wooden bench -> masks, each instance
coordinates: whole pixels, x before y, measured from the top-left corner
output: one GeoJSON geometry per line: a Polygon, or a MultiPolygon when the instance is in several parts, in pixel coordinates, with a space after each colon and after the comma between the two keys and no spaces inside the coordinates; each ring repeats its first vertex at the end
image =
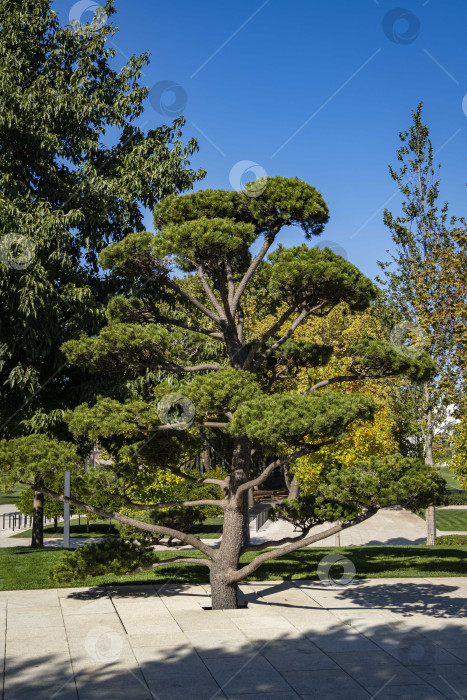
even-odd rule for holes
{"type": "Polygon", "coordinates": [[[287,497],[288,493],[286,489],[278,491],[266,490],[261,490],[253,491],[253,497],[255,504],[264,500],[281,500],[287,497]]]}

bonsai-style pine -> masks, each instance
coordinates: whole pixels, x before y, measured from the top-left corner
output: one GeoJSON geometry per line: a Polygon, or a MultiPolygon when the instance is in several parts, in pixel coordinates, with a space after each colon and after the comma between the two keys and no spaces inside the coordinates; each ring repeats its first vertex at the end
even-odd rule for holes
{"type": "MultiPolygon", "coordinates": [[[[328,362],[333,348],[294,340],[294,331],[310,316],[324,316],[344,300],[352,312],[368,309],[378,290],[356,267],[327,248],[323,250],[304,244],[292,247],[279,246],[269,252],[279,233],[300,226],[307,240],[322,233],[329,211],[318,190],[298,179],[272,177],[241,192],[207,190],[163,199],[155,208],[156,233],[133,233],[102,251],[100,262],[116,279],[132,283],[133,294],[113,298],[107,308],[108,325],[95,337],[82,336],[62,347],[70,362],[133,388],[126,397],[102,396],[94,405],[80,404],[68,418],[70,431],[81,440],[99,440],[114,460],[100,488],[120,498],[124,514],[72,499],[70,503],[102,517],[111,517],[146,531],[174,537],[200,551],[206,558],[182,557],[153,563],[154,567],[177,561],[203,563],[210,569],[213,609],[237,607],[237,583],[259,568],[263,562],[316,541],[371,517],[382,506],[399,502],[416,508],[436,497],[442,482],[425,464],[395,454],[369,460],[347,469],[335,463],[321,473],[318,491],[279,505],[274,514],[296,524],[298,533],[279,541],[250,546],[246,535],[247,491],[263,484],[274,469],[292,467],[295,460],[339,439],[355,420],[371,420],[375,409],[370,398],[356,393],[323,390],[323,385],[403,374],[422,382],[435,370],[431,359],[424,353],[398,350],[390,343],[364,336],[355,347],[347,374],[314,384],[301,394],[290,388],[289,376],[299,368],[313,368],[328,362]],[[224,511],[221,547],[214,549],[195,537],[156,522],[158,517],[139,520],[128,515],[128,509],[154,512],[171,507],[213,506],[224,511]],[[159,470],[167,470],[194,483],[215,487],[217,497],[168,503],[144,503],[144,490],[159,470]],[[185,472],[184,463],[217,436],[230,448],[229,473],[225,478],[199,478],[185,472]],[[242,300],[249,294],[257,294],[257,313],[276,318],[260,337],[245,339],[242,300]],[[257,549],[260,554],[247,565],[240,563],[241,553],[257,549]],[[310,528],[325,522],[335,523],[323,532],[314,535],[310,528]],[[258,470],[255,454],[267,456],[266,466],[258,470]]],[[[49,496],[65,501],[44,482],[30,485],[49,496]]]]}

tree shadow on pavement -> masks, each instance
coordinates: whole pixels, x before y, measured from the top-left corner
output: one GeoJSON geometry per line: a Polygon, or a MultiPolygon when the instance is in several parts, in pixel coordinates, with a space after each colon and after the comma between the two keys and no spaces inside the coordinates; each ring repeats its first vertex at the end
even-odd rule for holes
{"type": "Polygon", "coordinates": [[[70,591],[62,605],[64,628],[27,626],[27,613],[17,611],[13,602],[6,623],[6,661],[2,700],[182,700],[216,700],[222,698],[245,700],[288,700],[294,698],[332,700],[388,699],[392,698],[434,700],[467,696],[467,628],[460,588],[453,582],[433,586],[424,581],[386,582],[355,580],[348,586],[336,589],[315,581],[251,583],[242,589],[251,606],[246,610],[204,612],[201,605],[208,597],[208,587],[173,584],[169,586],[116,586],[85,591],[70,591]],[[107,611],[89,614],[93,604],[115,605],[116,614],[107,611]],[[66,605],[77,606],[83,600],[87,614],[67,614],[66,605]]]}

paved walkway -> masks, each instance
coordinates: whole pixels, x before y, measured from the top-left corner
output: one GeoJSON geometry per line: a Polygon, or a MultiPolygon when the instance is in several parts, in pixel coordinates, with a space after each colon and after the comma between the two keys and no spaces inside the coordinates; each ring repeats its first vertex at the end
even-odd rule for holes
{"type": "Polygon", "coordinates": [[[18,510],[16,506],[12,504],[0,504],[0,516],[4,513],[14,512],[18,512],[18,510]]]}
{"type": "MultiPolygon", "coordinates": [[[[424,520],[408,510],[392,509],[380,509],[376,514],[367,520],[340,533],[340,546],[363,545],[374,545],[385,544],[390,545],[413,544],[423,544],[426,540],[426,525],[424,520]]],[[[293,530],[293,526],[283,521],[277,521],[268,525],[253,536],[253,542],[259,542],[271,539],[278,539],[285,536],[292,536],[298,534],[293,530]]],[[[337,542],[333,536],[316,542],[313,546],[334,546],[337,542]]],[[[327,529],[331,525],[327,524],[316,527],[314,531],[319,532],[327,529]]]]}
{"type": "Polygon", "coordinates": [[[343,700],[386,699],[427,700],[467,697],[467,621],[466,610],[467,578],[435,579],[381,579],[356,581],[345,587],[327,587],[319,581],[252,583],[241,586],[249,608],[231,611],[203,611],[209,603],[208,587],[172,585],[0,592],[0,678],[4,670],[3,700],[222,700],[289,700],[296,699],[343,700]],[[3,649],[7,659],[2,669],[3,649]]]}
{"type": "MultiPolygon", "coordinates": [[[[340,546],[393,545],[405,545],[424,544],[426,540],[426,522],[410,511],[392,508],[380,510],[368,520],[361,523],[340,533],[340,546]]],[[[269,521],[259,532],[251,530],[251,543],[258,543],[296,535],[292,525],[284,521],[273,522],[269,521]]],[[[24,538],[11,538],[12,531],[0,530],[0,548],[29,545],[31,540],[24,538]]],[[[321,540],[310,546],[321,547],[335,546],[337,541],[335,536],[321,540]]],[[[61,547],[64,539],[60,538],[46,538],[43,543],[48,547],[61,547]]],[[[70,543],[73,548],[85,543],[95,542],[99,539],[71,538],[70,543]]],[[[456,534],[467,534],[459,532],[442,531],[438,530],[437,535],[456,534]]],[[[220,540],[208,539],[204,541],[213,546],[219,545],[220,540]]],[[[326,524],[315,528],[315,533],[327,529],[330,525],[326,524]]],[[[173,549],[192,549],[189,547],[170,548],[173,549]]],[[[166,549],[166,547],[156,547],[156,549],[166,549]]]]}

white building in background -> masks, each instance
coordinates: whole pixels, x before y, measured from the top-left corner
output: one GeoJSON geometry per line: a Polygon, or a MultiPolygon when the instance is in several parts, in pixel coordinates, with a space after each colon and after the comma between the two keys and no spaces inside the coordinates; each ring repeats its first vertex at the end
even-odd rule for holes
{"type": "MultiPolygon", "coordinates": [[[[446,416],[443,422],[440,423],[434,430],[434,435],[439,435],[445,433],[450,433],[455,425],[459,424],[460,420],[455,418],[454,415],[457,407],[453,404],[448,404],[446,411],[446,416]]],[[[435,422],[436,420],[436,411],[435,413],[435,422]]]]}

